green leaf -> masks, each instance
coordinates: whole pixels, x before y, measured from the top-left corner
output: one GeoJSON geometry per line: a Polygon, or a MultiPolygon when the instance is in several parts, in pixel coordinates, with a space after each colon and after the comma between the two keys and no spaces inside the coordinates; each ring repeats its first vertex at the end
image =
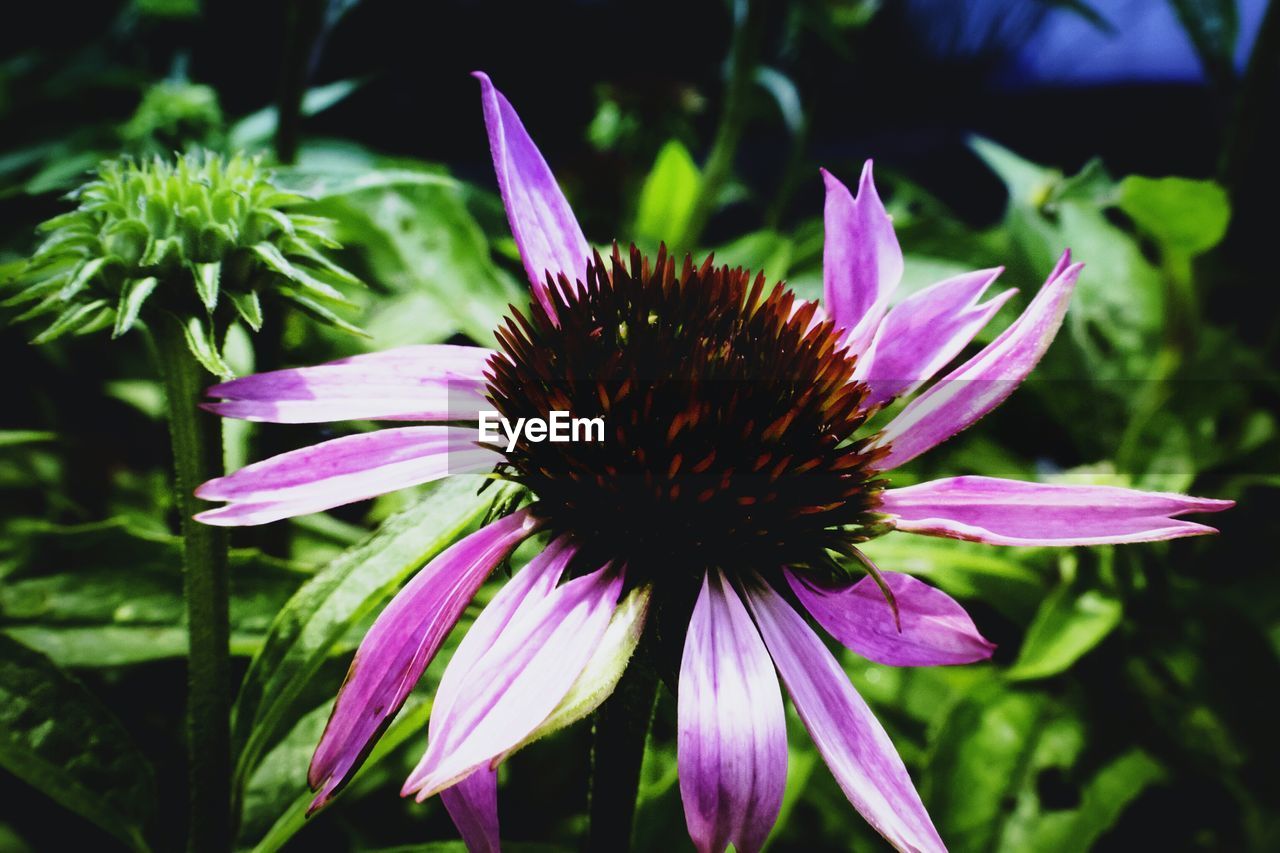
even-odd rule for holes
{"type": "Polygon", "coordinates": [[[1012,616],[1031,614],[1043,595],[1045,584],[1043,575],[1029,566],[1040,560],[1018,558],[1036,553],[1028,549],[996,549],[983,545],[902,534],[889,534],[859,546],[878,566],[887,571],[903,572],[923,578],[960,598],[977,598],[986,600],[1012,616]]]}
{"type": "Polygon", "coordinates": [[[281,295],[288,299],[309,315],[323,323],[361,337],[370,337],[364,330],[343,318],[324,305],[297,290],[290,288],[280,287],[279,291],[281,295]]]}
{"type": "Polygon", "coordinates": [[[466,204],[473,192],[445,186],[414,186],[367,192],[327,200],[317,207],[339,223],[338,239],[361,258],[369,278],[390,292],[374,300],[373,294],[356,295],[368,304],[362,322],[380,348],[443,340],[460,331],[479,342],[489,344],[510,303],[523,304],[529,299],[527,284],[520,285],[493,261],[487,239],[466,204]]]}
{"type": "Polygon", "coordinates": [[[86,288],[91,280],[96,276],[107,263],[109,259],[99,257],[90,260],[81,265],[73,277],[63,288],[60,293],[60,298],[67,300],[74,296],[86,288]]]}
{"type": "Polygon", "coordinates": [[[88,303],[70,308],[32,340],[32,344],[42,344],[50,342],[70,333],[78,330],[94,320],[100,310],[109,304],[104,300],[95,300],[88,303]]]}
{"type": "Polygon", "coordinates": [[[1230,202],[1224,189],[1215,182],[1174,177],[1154,178],[1132,175],[1122,180],[1118,186],[1117,204],[1137,226],[1166,248],[1190,256],[1198,255],[1216,246],[1225,235],[1231,216],[1230,202]]]}
{"type": "Polygon", "coordinates": [[[1089,739],[1085,722],[1072,706],[1059,703],[1044,694],[1004,689],[995,683],[986,683],[955,704],[933,737],[933,751],[920,789],[941,834],[955,853],[967,851],[1085,853],[1146,787],[1164,777],[1162,767],[1139,749],[1131,748],[1105,763],[1096,772],[1082,778],[1081,756],[1089,739]],[[1057,787],[1078,791],[1078,806],[1066,808],[1042,802],[1040,790],[1047,776],[1055,779],[1057,787]]]}
{"type": "MultiPolygon", "coordinates": [[[[266,144],[275,132],[278,122],[278,111],[274,106],[262,109],[239,120],[229,130],[229,149],[251,149],[266,144]]],[[[301,115],[308,116],[318,114],[343,100],[362,84],[362,80],[348,79],[308,89],[303,98],[301,106],[301,115]]]]}
{"type": "Polygon", "coordinates": [[[1209,79],[1219,85],[1227,85],[1234,77],[1233,63],[1239,31],[1239,13],[1236,0],[1169,0],[1180,22],[1193,45],[1209,79]]]}
{"type": "MultiPolygon", "coordinates": [[[[0,629],[48,655],[63,666],[82,667],[120,666],[185,655],[187,646],[181,565],[181,540],[173,536],[140,531],[121,518],[76,527],[18,520],[8,532],[17,553],[0,589],[0,629]]],[[[275,613],[298,587],[303,577],[294,566],[250,550],[232,550],[230,565],[232,653],[246,656],[256,652],[275,613]]]]}
{"type": "Polygon", "coordinates": [[[478,480],[462,477],[436,484],[414,505],[387,520],[375,534],[342,555],[301,587],[275,618],[261,652],[253,660],[243,682],[233,715],[233,733],[237,743],[236,786],[242,788],[292,711],[299,696],[342,637],[374,611],[414,573],[481,519],[492,502],[511,494],[509,487],[501,486],[477,495],[478,480]]]}
{"type": "Polygon", "coordinates": [[[1035,679],[1048,677],[1064,671],[1103,640],[1120,622],[1124,611],[1120,601],[1108,593],[1095,589],[1087,589],[1082,592],[1073,584],[1063,584],[1045,599],[1029,628],[1017,661],[1007,674],[1010,679],[1035,679]]]}
{"type": "Polygon", "coordinates": [[[55,441],[57,437],[56,433],[44,431],[26,430],[0,430],[0,448],[55,441]]]}
{"type": "MultiPolygon", "coordinates": [[[[1055,709],[1043,695],[1004,691],[991,683],[973,692],[953,708],[933,739],[933,752],[920,790],[939,831],[953,851],[988,851],[996,849],[1003,821],[1038,769],[1033,760],[1054,723],[1055,709]]],[[[1069,737],[1079,725],[1069,718],[1057,726],[1065,726],[1069,737]]]]}
{"type": "Polygon", "coordinates": [[[188,350],[208,372],[222,379],[233,379],[234,373],[223,359],[210,328],[199,317],[190,317],[182,326],[188,350]]]}
{"type": "MultiPolygon", "coordinates": [[[[253,853],[275,853],[305,825],[307,810],[315,796],[306,785],[307,767],[328,719],[331,703],[327,702],[302,718],[286,738],[269,753],[254,774],[246,790],[244,827],[247,835],[254,836],[253,829],[265,823],[267,827],[252,848],[253,853]]],[[[412,737],[420,735],[425,728],[430,715],[431,705],[419,692],[410,696],[394,720],[383,734],[349,784],[348,789],[354,788],[391,753],[412,737]]]]}
{"type": "Polygon", "coordinates": [[[1062,174],[1056,170],[1046,168],[1021,157],[992,141],[975,135],[969,139],[969,146],[1005,183],[1009,191],[1010,204],[1037,208],[1047,200],[1056,183],[1062,178],[1062,174]]]}
{"type": "MultiPolygon", "coordinates": [[[[77,669],[106,669],[158,661],[184,658],[188,650],[188,633],[185,627],[104,625],[88,627],[31,624],[0,627],[0,632],[44,654],[61,666],[77,669]]],[[[237,632],[230,635],[230,652],[234,657],[248,658],[257,653],[262,644],[262,634],[237,632]]]]}
{"type": "Polygon", "coordinates": [[[194,275],[197,292],[206,310],[212,312],[216,307],[218,301],[221,266],[220,262],[195,264],[194,275]]]}
{"type": "Polygon", "coordinates": [[[679,244],[682,240],[701,188],[702,180],[700,171],[687,149],[677,140],[670,140],[660,149],[655,162],[645,180],[640,193],[633,232],[638,240],[665,242],[670,246],[679,244]]]}
{"type": "Polygon", "coordinates": [[[125,283],[115,310],[115,322],[112,337],[117,338],[129,331],[137,321],[142,306],[146,300],[156,288],[158,280],[154,277],[139,279],[130,279],[125,283]]]}
{"type": "Polygon", "coordinates": [[[1012,851],[1034,850],[1070,853],[1090,851],[1098,838],[1116,822],[1130,803],[1149,786],[1164,779],[1166,774],[1162,766],[1142,750],[1135,748],[1126,752],[1103,767],[1082,789],[1080,806],[1074,809],[1046,810],[1020,808],[1006,827],[1003,848],[1012,851]]]}
{"type": "Polygon", "coordinates": [[[143,834],[155,795],[151,768],[120,723],[81,684],[42,655],[5,636],[0,636],[0,766],[76,813],[88,819],[136,851],[148,849],[143,834]]]}
{"type": "Polygon", "coordinates": [[[437,170],[387,167],[380,168],[351,163],[334,163],[330,164],[292,167],[277,172],[277,184],[307,197],[318,200],[378,189],[424,186],[458,187],[459,183],[455,178],[437,170]]]}
{"type": "Polygon", "coordinates": [[[287,279],[310,294],[337,305],[350,307],[352,303],[338,290],[314,277],[306,270],[295,265],[281,253],[277,247],[267,242],[260,242],[250,249],[268,268],[287,279]]]}
{"type": "Polygon", "coordinates": [[[260,298],[256,289],[246,292],[228,291],[227,294],[238,314],[254,332],[260,331],[263,323],[263,316],[260,298]]]}

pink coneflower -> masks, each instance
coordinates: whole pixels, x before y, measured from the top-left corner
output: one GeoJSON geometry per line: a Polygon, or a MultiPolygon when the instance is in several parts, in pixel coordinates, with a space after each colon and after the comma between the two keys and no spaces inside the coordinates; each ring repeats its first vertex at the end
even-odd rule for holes
{"type": "Polygon", "coordinates": [[[542,531],[550,543],[500,590],[466,634],[444,673],[432,707],[427,749],[402,790],[421,799],[439,793],[472,849],[497,849],[496,765],[528,741],[591,712],[613,689],[653,611],[689,613],[678,677],[678,761],[688,830],[699,850],[758,850],[776,821],[784,790],[787,751],[781,681],[820,752],[854,807],[896,848],[941,851],[941,841],[893,744],[803,613],[843,644],[872,661],[905,667],[985,660],[993,651],[959,603],[909,575],[877,571],[856,545],[891,530],[1009,545],[1065,546],[1162,540],[1214,531],[1177,516],[1226,509],[1232,502],[1107,487],[1042,484],[963,476],[894,489],[881,476],[968,427],[1004,400],[1042,357],[1060,325],[1081,267],[1064,255],[1022,315],[984,349],[922,391],[877,433],[863,427],[887,402],[918,391],[966,347],[1013,292],[979,301],[1000,270],[960,274],[892,305],[904,261],[867,164],[855,196],[826,172],[825,302],[821,307],[746,271],[615,250],[607,259],[593,252],[544,160],[506,98],[478,73],[498,184],[536,299],[496,332],[501,349],[419,346],[232,380],[211,389],[213,411],[273,423],[376,419],[436,422],[340,438],[266,460],[200,487],[199,496],[228,504],[198,516],[209,524],[256,524],[330,508],[451,474],[488,472],[525,486],[533,501],[459,541],[420,571],[383,611],[359,647],[309,771],[319,808],[346,782],[415,684],[482,583],[521,542],[542,531]],[[604,441],[478,445],[475,421],[490,408],[511,422],[560,410],[605,421],[604,441]]]}

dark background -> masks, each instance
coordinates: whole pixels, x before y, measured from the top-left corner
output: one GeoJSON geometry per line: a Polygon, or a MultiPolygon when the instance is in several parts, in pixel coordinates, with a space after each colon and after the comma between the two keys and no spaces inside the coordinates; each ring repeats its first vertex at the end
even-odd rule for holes
{"type": "MultiPolygon", "coordinates": [[[[1274,369],[1280,286],[1274,267],[1278,140],[1274,122],[1280,61],[1274,12],[1263,1],[1240,4],[1240,37],[1222,57],[1198,53],[1170,10],[1159,29],[1144,15],[1163,1],[1094,4],[1096,17],[1060,2],[918,2],[772,3],[765,16],[759,60],[792,80],[808,124],[798,142],[765,92],[754,91],[734,175],[751,190],[715,213],[702,242],[714,247],[765,223],[785,231],[815,217],[822,204],[819,163],[852,181],[863,159],[874,156],[878,171],[928,188],[968,230],[997,226],[1009,201],[1005,185],[968,147],[974,133],[1069,174],[1099,156],[1112,174],[1174,175],[1220,180],[1232,201],[1227,239],[1197,263],[1204,316],[1242,351],[1274,369]],[[1092,33],[1066,61],[1046,47],[1063,27],[1092,33]],[[1100,64],[1098,45],[1119,39],[1133,46],[1132,63],[1100,64]],[[1258,57],[1251,48],[1265,12],[1258,57]]],[[[342,137],[382,153],[446,164],[455,175],[492,192],[493,184],[473,70],[485,69],[516,106],[571,198],[591,240],[623,238],[641,180],[663,141],[679,138],[700,161],[716,129],[734,10],[720,2],[365,2],[347,7],[312,49],[307,85],[359,77],[365,82],[351,96],[302,124],[303,138],[342,137]],[[605,99],[619,104],[635,125],[613,145],[592,144],[587,132],[605,99]]],[[[1178,642],[1183,625],[1196,641],[1187,647],[1205,671],[1198,687],[1229,720],[1243,769],[1229,777],[1186,744],[1197,732],[1148,734],[1176,781],[1143,794],[1099,845],[1101,849],[1242,849],[1276,837],[1274,815],[1241,808],[1237,787],[1275,808],[1275,645],[1244,626],[1235,602],[1256,595],[1258,610],[1275,617],[1275,486],[1234,491],[1242,506],[1220,519],[1225,536],[1211,549],[1176,546],[1168,560],[1202,587],[1180,587],[1156,604],[1136,603],[1127,614],[1152,633],[1111,640],[1044,691],[1056,699],[1087,691],[1099,743],[1124,744],[1153,730],[1119,660],[1144,643],[1178,642]]],[[[272,104],[280,90],[293,14],[307,15],[306,3],[208,2],[197,16],[160,17],[123,3],[64,4],[26,4],[0,33],[0,152],[61,138],[109,148],[107,129],[129,118],[147,84],[183,68],[190,80],[213,87],[228,118],[272,104]]],[[[0,428],[79,428],[83,434],[65,450],[72,502],[90,515],[111,503],[113,472],[165,467],[163,426],[98,393],[119,368],[103,358],[103,341],[76,341],[52,361],[12,328],[0,335],[0,356],[8,371],[0,428]]],[[[157,768],[161,805],[153,833],[156,849],[176,849],[184,805],[179,726],[181,661],[171,661],[81,676],[122,719],[157,768]]],[[[294,849],[341,849],[452,834],[442,811],[409,812],[389,789],[304,829],[294,849]]],[[[561,787],[580,800],[585,776],[559,766],[560,754],[543,743],[529,758],[555,785],[520,776],[504,792],[504,820],[516,838],[542,839],[555,826],[547,791],[561,787]]],[[[41,850],[102,843],[97,831],[7,775],[2,819],[41,850]]],[[[59,191],[33,192],[0,191],[0,247],[8,258],[31,250],[33,224],[66,208],[59,191]]],[[[41,488],[5,493],[5,513],[85,521],[41,488]]],[[[1233,476],[1275,477],[1271,449],[1196,483],[1216,497],[1233,476]]],[[[1066,808],[1079,802],[1075,779],[1055,772],[1039,779],[1041,802],[1066,808]]],[[[1024,626],[978,603],[973,612],[1010,651],[1015,652],[1024,626]]],[[[999,423],[998,439],[1019,448],[1045,437],[1015,415],[999,423]]],[[[1275,414],[1275,385],[1240,379],[1255,408],[1275,414]]],[[[784,850],[831,844],[831,832],[805,842],[803,832],[779,843],[784,850]]],[[[1178,393],[1213,394],[1211,387],[1189,383],[1178,393]]],[[[1070,447],[1066,429],[1046,439],[1070,447]]],[[[339,515],[352,523],[364,521],[363,510],[339,515]]],[[[582,748],[585,733],[564,738],[582,748]]]]}

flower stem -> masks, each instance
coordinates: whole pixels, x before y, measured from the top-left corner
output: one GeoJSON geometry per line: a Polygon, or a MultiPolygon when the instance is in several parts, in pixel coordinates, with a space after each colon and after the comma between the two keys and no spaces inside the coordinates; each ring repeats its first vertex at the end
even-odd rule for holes
{"type": "Polygon", "coordinates": [[[630,850],[642,762],[653,714],[658,675],[639,653],[634,657],[612,695],[598,711],[594,729],[589,810],[588,853],[623,853],[630,850]]]}
{"type": "Polygon", "coordinates": [[[224,530],[199,523],[191,517],[201,508],[192,491],[202,482],[223,473],[221,420],[196,407],[209,377],[188,351],[180,324],[175,318],[163,317],[152,324],[168,402],[170,432],[175,468],[175,499],[181,522],[184,557],[184,589],[189,635],[187,694],[187,725],[190,795],[189,851],[225,853],[231,846],[229,709],[230,697],[227,538],[224,530]]]}
{"type": "Polygon", "coordinates": [[[702,183],[680,245],[689,251],[695,247],[710,216],[715,208],[724,185],[731,175],[735,153],[745,127],[750,90],[754,82],[754,76],[764,29],[763,22],[767,0],[737,0],[734,4],[735,27],[730,50],[727,86],[714,140],[703,170],[702,183]]]}

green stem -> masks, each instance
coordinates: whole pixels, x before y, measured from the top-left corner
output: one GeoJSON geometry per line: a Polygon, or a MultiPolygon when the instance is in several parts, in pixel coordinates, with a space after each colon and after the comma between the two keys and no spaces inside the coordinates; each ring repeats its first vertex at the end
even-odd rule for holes
{"type": "Polygon", "coordinates": [[[637,655],[627,668],[614,693],[597,712],[593,741],[589,812],[590,824],[587,848],[588,853],[625,853],[630,850],[643,755],[652,719],[657,686],[657,673],[643,659],[643,655],[637,655]]]}
{"type": "Polygon", "coordinates": [[[312,58],[312,51],[323,22],[324,3],[319,0],[292,0],[288,3],[286,32],[283,44],[277,127],[274,144],[277,159],[282,163],[291,164],[296,161],[300,141],[301,109],[312,58]]]}
{"type": "Polygon", "coordinates": [[[189,352],[177,318],[163,317],[152,324],[169,406],[169,424],[175,467],[175,500],[181,521],[184,555],[184,588],[189,634],[187,693],[187,724],[190,794],[189,851],[225,853],[231,846],[229,709],[231,692],[230,681],[227,551],[226,531],[194,521],[192,516],[202,508],[192,491],[201,483],[223,473],[221,421],[196,407],[210,378],[189,352]]]}
{"type": "Polygon", "coordinates": [[[726,91],[713,144],[703,169],[702,184],[680,244],[689,251],[696,246],[725,184],[731,175],[734,157],[746,123],[747,109],[763,32],[763,20],[767,0],[736,0],[735,7],[736,20],[729,61],[729,72],[726,91]]]}

